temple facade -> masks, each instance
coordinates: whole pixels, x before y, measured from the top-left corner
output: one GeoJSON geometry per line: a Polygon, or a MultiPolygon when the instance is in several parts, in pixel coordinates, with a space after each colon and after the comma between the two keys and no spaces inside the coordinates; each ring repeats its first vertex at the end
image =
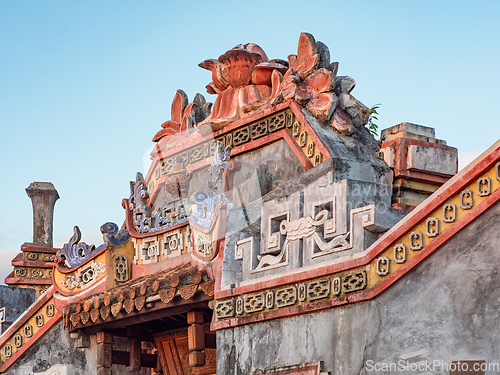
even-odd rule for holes
{"type": "Polygon", "coordinates": [[[238,45],[217,58],[198,64],[212,73],[206,92],[216,96],[213,105],[198,93],[192,101],[179,89],[172,103],[171,116],[153,137],[152,163],[146,175],[138,173],[130,183],[130,196],[123,199],[124,223],[101,225],[102,244],[87,244],[77,225],[63,248],[52,247],[52,218],[58,193],[51,183],[35,182],[26,189],[34,207],[34,241],[22,245],[0,300],[0,373],[50,375],[116,374],[217,375],[486,374],[500,373],[498,244],[500,240],[500,140],[457,174],[458,151],[436,137],[432,128],[405,122],[382,131],[377,141],[368,126],[372,111],[353,96],[354,79],[337,75],[338,62],[331,62],[329,48],[306,33],[300,34],[297,51],[286,59],[270,59],[257,44],[238,45]]]}

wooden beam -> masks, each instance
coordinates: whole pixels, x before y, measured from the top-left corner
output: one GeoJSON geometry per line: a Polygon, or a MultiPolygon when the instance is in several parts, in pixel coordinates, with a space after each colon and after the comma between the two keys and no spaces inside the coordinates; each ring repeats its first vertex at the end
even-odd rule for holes
{"type": "MultiPolygon", "coordinates": [[[[128,366],[130,365],[130,352],[113,350],[112,355],[113,364],[128,366]]],[[[157,354],[141,353],[141,361],[142,367],[149,368],[157,368],[157,354]]]]}
{"type": "Polygon", "coordinates": [[[97,375],[111,375],[112,357],[112,342],[113,336],[107,332],[101,331],[97,333],[97,375]]]}

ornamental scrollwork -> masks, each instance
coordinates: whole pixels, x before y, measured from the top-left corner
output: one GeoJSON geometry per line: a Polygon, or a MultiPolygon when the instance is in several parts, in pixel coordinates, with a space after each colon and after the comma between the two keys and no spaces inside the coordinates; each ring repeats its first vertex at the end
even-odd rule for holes
{"type": "Polygon", "coordinates": [[[77,266],[81,264],[95,254],[103,249],[106,245],[102,245],[96,249],[95,245],[89,245],[84,242],[80,242],[81,238],[81,232],[78,226],[75,226],[73,235],[70,239],[68,243],[63,245],[63,248],[57,251],[55,259],[57,260],[57,258],[62,259],[67,268],[72,268],[77,266]]]}
{"type": "Polygon", "coordinates": [[[99,263],[92,261],[89,266],[78,270],[78,273],[75,275],[69,275],[63,280],[58,281],[65,287],[71,290],[89,285],[96,281],[99,275],[106,272],[105,265],[104,263],[99,263]]]}

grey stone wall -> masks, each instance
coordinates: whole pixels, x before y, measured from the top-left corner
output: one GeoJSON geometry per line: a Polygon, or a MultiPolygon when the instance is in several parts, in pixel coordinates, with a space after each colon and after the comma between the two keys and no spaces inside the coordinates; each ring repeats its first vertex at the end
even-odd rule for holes
{"type": "Polygon", "coordinates": [[[0,285],[0,309],[4,309],[0,314],[0,335],[7,330],[10,325],[35,301],[36,295],[36,290],[29,288],[23,288],[0,285]]]}
{"type": "Polygon", "coordinates": [[[463,360],[485,360],[490,369],[486,374],[500,374],[500,368],[493,367],[500,362],[500,332],[499,327],[500,293],[499,255],[500,231],[500,206],[499,204],[469,226],[436,253],[400,280],[383,294],[374,300],[311,314],[242,326],[217,332],[217,375],[252,374],[256,371],[300,363],[324,361],[324,370],[336,375],[371,374],[449,374],[450,361],[463,360]]]}
{"type": "MultiPolygon", "coordinates": [[[[62,322],[59,322],[31,348],[11,367],[4,374],[10,375],[43,375],[47,374],[76,375],[88,375],[97,373],[97,367],[96,360],[97,350],[96,335],[90,336],[90,344],[88,348],[77,348],[78,340],[73,340],[70,336],[68,330],[63,330],[62,322]]],[[[112,365],[112,371],[114,375],[150,375],[152,370],[144,368],[139,372],[130,372],[126,366],[116,365],[112,365]]],[[[117,348],[121,350],[126,348],[117,348]]]]}

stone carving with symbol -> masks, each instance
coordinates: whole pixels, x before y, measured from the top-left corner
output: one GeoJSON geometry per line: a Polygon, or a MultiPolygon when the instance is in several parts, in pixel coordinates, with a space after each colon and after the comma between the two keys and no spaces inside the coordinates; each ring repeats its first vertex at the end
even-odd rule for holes
{"type": "Polygon", "coordinates": [[[176,161],[176,162],[168,173],[168,178],[165,184],[165,188],[170,194],[174,200],[184,198],[187,196],[189,188],[189,183],[192,177],[192,172],[187,170],[184,165],[183,159],[179,156],[176,161]]]}
{"type": "MultiPolygon", "coordinates": [[[[186,213],[185,205],[188,199],[176,201],[160,209],[153,214],[152,207],[148,205],[149,193],[142,174],[138,172],[136,176],[136,182],[130,182],[131,188],[131,195],[128,201],[128,207],[132,216],[132,224],[135,230],[139,233],[151,233],[160,231],[185,222],[189,219],[186,213]]],[[[175,178],[172,182],[176,191],[180,194],[187,194],[187,188],[183,183],[182,188],[175,178]]]]}
{"type": "Polygon", "coordinates": [[[260,270],[267,266],[272,266],[281,263],[286,257],[287,246],[289,242],[310,237],[312,237],[319,249],[324,252],[328,252],[335,248],[340,247],[347,246],[348,244],[347,240],[350,232],[337,236],[328,242],[324,242],[320,237],[316,230],[316,228],[323,225],[327,219],[328,215],[328,210],[323,210],[318,213],[314,219],[311,217],[306,217],[290,222],[283,220],[280,225],[280,233],[286,237],[283,247],[278,255],[257,255],[259,262],[255,270],[260,270]]]}

